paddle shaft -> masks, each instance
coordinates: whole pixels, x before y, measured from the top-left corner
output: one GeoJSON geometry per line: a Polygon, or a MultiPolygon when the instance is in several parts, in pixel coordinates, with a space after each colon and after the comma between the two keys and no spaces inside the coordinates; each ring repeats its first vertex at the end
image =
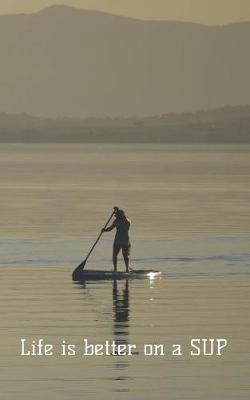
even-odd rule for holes
{"type": "MultiPolygon", "coordinates": [[[[85,264],[92,252],[102,235],[104,233],[101,231],[98,237],[93,245],[84,261],[79,265],[83,267],[81,268],[84,268],[85,264]]],[[[114,208],[114,210],[106,223],[104,227],[104,229],[106,228],[113,216],[115,214],[116,208],[114,208]]]]}

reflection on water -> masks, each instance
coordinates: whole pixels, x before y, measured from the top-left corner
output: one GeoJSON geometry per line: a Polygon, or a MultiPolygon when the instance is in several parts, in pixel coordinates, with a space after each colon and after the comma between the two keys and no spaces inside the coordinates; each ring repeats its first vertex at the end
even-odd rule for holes
{"type": "Polygon", "coordinates": [[[249,277],[234,276],[213,277],[185,276],[156,278],[153,282],[148,279],[137,280],[88,282],[83,285],[72,283],[71,279],[72,267],[2,266],[0,270],[0,309],[1,313],[0,348],[1,393],[4,400],[61,400],[90,398],[94,400],[108,399],[113,400],[165,400],[167,395],[169,399],[216,400],[239,399],[249,400],[249,323],[249,277]],[[76,344],[78,349],[82,349],[84,337],[93,344],[115,341],[117,345],[136,344],[136,350],[139,354],[131,356],[103,356],[83,357],[80,351],[76,357],[61,357],[57,354],[51,358],[40,357],[24,358],[19,357],[19,340],[23,337],[31,340],[43,337],[47,343],[53,343],[57,349],[62,340],[76,344]],[[192,337],[223,337],[228,338],[229,346],[225,356],[194,359],[190,358],[187,346],[192,337]],[[142,350],[145,343],[165,344],[165,357],[145,357],[142,350]],[[170,356],[172,343],[182,343],[184,355],[180,358],[170,356]],[[35,394],[37,386],[41,392],[35,394]]]}
{"type": "Polygon", "coordinates": [[[123,287],[118,289],[118,284],[117,280],[113,280],[113,299],[114,321],[114,334],[117,339],[117,343],[122,343],[129,334],[129,322],[128,324],[129,318],[129,282],[127,278],[124,282],[119,282],[120,286],[122,283],[123,287]]]}
{"type": "MultiPolygon", "coordinates": [[[[129,311],[130,313],[129,304],[129,284],[128,280],[122,281],[124,282],[119,282],[119,285],[122,285],[122,288],[118,288],[118,284],[117,280],[113,280],[113,310],[114,314],[113,319],[113,324],[114,338],[116,345],[123,344],[128,345],[129,329],[129,311]]],[[[117,368],[124,368],[127,364],[126,357],[124,361],[116,357],[115,364],[117,368]]]]}

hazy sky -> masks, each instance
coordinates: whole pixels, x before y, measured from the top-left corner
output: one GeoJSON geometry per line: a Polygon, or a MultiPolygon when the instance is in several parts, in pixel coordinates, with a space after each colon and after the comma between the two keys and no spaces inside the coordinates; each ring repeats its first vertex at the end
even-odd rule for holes
{"type": "Polygon", "coordinates": [[[250,0],[0,0],[0,14],[19,13],[30,13],[54,4],[64,4],[82,8],[99,10],[113,13],[123,15],[146,19],[157,19],[178,20],[193,21],[206,24],[225,24],[230,22],[250,20],[250,0]]]}

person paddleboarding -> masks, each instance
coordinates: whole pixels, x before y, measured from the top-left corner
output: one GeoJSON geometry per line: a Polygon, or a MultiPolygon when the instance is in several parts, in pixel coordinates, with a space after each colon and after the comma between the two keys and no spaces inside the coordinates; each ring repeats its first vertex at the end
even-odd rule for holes
{"type": "Polygon", "coordinates": [[[131,245],[130,241],[129,232],[131,221],[126,217],[125,212],[121,209],[116,209],[114,214],[115,218],[114,222],[108,227],[102,229],[102,232],[108,232],[116,228],[116,234],[114,239],[113,248],[113,259],[114,271],[117,271],[117,257],[121,249],[126,267],[126,272],[128,273],[130,269],[129,266],[129,260],[131,245]]]}

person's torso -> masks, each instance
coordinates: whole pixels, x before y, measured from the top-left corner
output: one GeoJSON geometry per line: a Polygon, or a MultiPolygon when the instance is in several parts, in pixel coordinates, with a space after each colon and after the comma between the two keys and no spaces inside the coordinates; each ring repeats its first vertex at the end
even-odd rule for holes
{"type": "Polygon", "coordinates": [[[126,219],[122,220],[116,220],[116,230],[115,241],[121,243],[128,244],[130,239],[129,236],[129,231],[131,223],[130,220],[126,219]]]}

